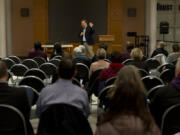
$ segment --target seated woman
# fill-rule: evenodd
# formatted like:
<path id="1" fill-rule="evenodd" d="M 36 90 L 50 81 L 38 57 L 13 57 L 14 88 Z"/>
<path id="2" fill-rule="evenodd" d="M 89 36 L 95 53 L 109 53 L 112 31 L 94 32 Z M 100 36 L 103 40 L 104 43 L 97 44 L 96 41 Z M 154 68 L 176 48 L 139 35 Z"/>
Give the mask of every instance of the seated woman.
<path id="1" fill-rule="evenodd" d="M 110 63 L 103 60 L 106 58 L 106 52 L 103 48 L 99 48 L 101 49 L 98 49 L 96 55 L 98 59 L 99 60 L 91 64 L 90 69 L 89 76 L 91 76 L 93 72 L 97 71 L 95 70 L 105 69 L 109 67 Z"/>
<path id="2" fill-rule="evenodd" d="M 54 46 L 54 50 L 51 55 L 51 59 L 56 56 L 63 56 L 63 51 L 60 43 L 58 42 L 56 42 Z"/>
<path id="3" fill-rule="evenodd" d="M 109 96 L 111 99 L 108 111 L 107 112 L 104 116 L 104 117 L 103 121 L 99 124 L 97 129 L 96 131 L 96 135 L 161 135 L 160 131 L 154 121 L 147 109 L 144 101 L 145 89 L 142 82 L 141 81 L 140 76 L 137 69 L 133 66 L 126 66 L 121 69 L 115 82 L 115 86 L 114 88 L 110 90 Z"/>
<path id="4" fill-rule="evenodd" d="M 147 67 L 144 61 L 143 62 L 143 57 L 144 57 L 141 49 L 137 48 L 134 48 L 131 52 L 130 56 L 131 54 L 131 58 L 133 61 L 128 63 L 128 65 L 133 65 L 138 68 L 141 69 L 147 70 Z"/>

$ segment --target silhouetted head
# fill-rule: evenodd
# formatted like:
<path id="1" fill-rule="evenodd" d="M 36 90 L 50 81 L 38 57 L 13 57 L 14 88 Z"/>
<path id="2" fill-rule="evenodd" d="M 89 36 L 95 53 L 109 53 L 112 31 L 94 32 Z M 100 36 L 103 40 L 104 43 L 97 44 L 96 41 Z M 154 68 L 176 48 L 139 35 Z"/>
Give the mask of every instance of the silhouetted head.
<path id="1" fill-rule="evenodd" d="M 35 42 L 34 45 L 34 49 L 37 50 L 42 50 L 41 42 Z"/>
<path id="2" fill-rule="evenodd" d="M 120 52 L 118 51 L 113 51 L 111 55 L 111 59 L 112 63 L 121 63 L 122 61 L 122 56 Z"/>

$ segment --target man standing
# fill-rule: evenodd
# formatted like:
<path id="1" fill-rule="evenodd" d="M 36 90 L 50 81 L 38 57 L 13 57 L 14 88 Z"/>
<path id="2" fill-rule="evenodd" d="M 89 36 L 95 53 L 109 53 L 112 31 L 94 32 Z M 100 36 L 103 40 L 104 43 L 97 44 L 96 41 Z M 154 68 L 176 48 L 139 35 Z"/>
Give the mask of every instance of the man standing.
<path id="1" fill-rule="evenodd" d="M 95 31 L 94 29 L 94 25 L 91 21 L 89 24 L 89 26 L 86 20 L 82 20 L 81 23 L 81 28 L 82 26 L 80 33 L 80 37 L 82 42 L 86 49 L 86 53 L 89 54 L 90 58 L 92 58 L 94 56 L 93 47 L 94 44 L 93 35 Z"/>

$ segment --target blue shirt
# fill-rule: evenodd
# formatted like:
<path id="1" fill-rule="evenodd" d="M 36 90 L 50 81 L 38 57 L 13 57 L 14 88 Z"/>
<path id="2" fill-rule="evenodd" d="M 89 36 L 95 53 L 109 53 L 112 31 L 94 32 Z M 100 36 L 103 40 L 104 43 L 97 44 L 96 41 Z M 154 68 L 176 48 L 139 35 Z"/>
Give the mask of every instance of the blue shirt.
<path id="1" fill-rule="evenodd" d="M 58 104 L 68 104 L 76 107 L 80 109 L 86 117 L 88 116 L 90 111 L 89 110 L 89 102 L 87 92 L 81 88 L 73 84 L 71 80 L 66 80 L 60 79 L 55 83 L 53 84 L 48 86 L 42 90 L 39 98 L 37 104 L 37 108 L 36 112 L 39 117 L 40 117 L 41 113 L 46 110 L 47 105 Z"/>

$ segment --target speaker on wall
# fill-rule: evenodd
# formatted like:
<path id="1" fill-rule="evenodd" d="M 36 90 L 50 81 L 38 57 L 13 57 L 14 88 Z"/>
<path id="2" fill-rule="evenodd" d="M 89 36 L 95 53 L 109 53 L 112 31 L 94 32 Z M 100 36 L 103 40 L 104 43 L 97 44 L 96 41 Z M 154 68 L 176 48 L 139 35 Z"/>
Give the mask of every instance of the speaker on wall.
<path id="1" fill-rule="evenodd" d="M 167 22 L 160 22 L 160 34 L 169 34 L 169 23 Z"/>
<path id="2" fill-rule="evenodd" d="M 136 17 L 136 8 L 128 8 L 128 17 Z"/>
<path id="3" fill-rule="evenodd" d="M 29 8 L 22 8 L 21 7 L 20 12 L 21 17 L 29 17 Z"/>

